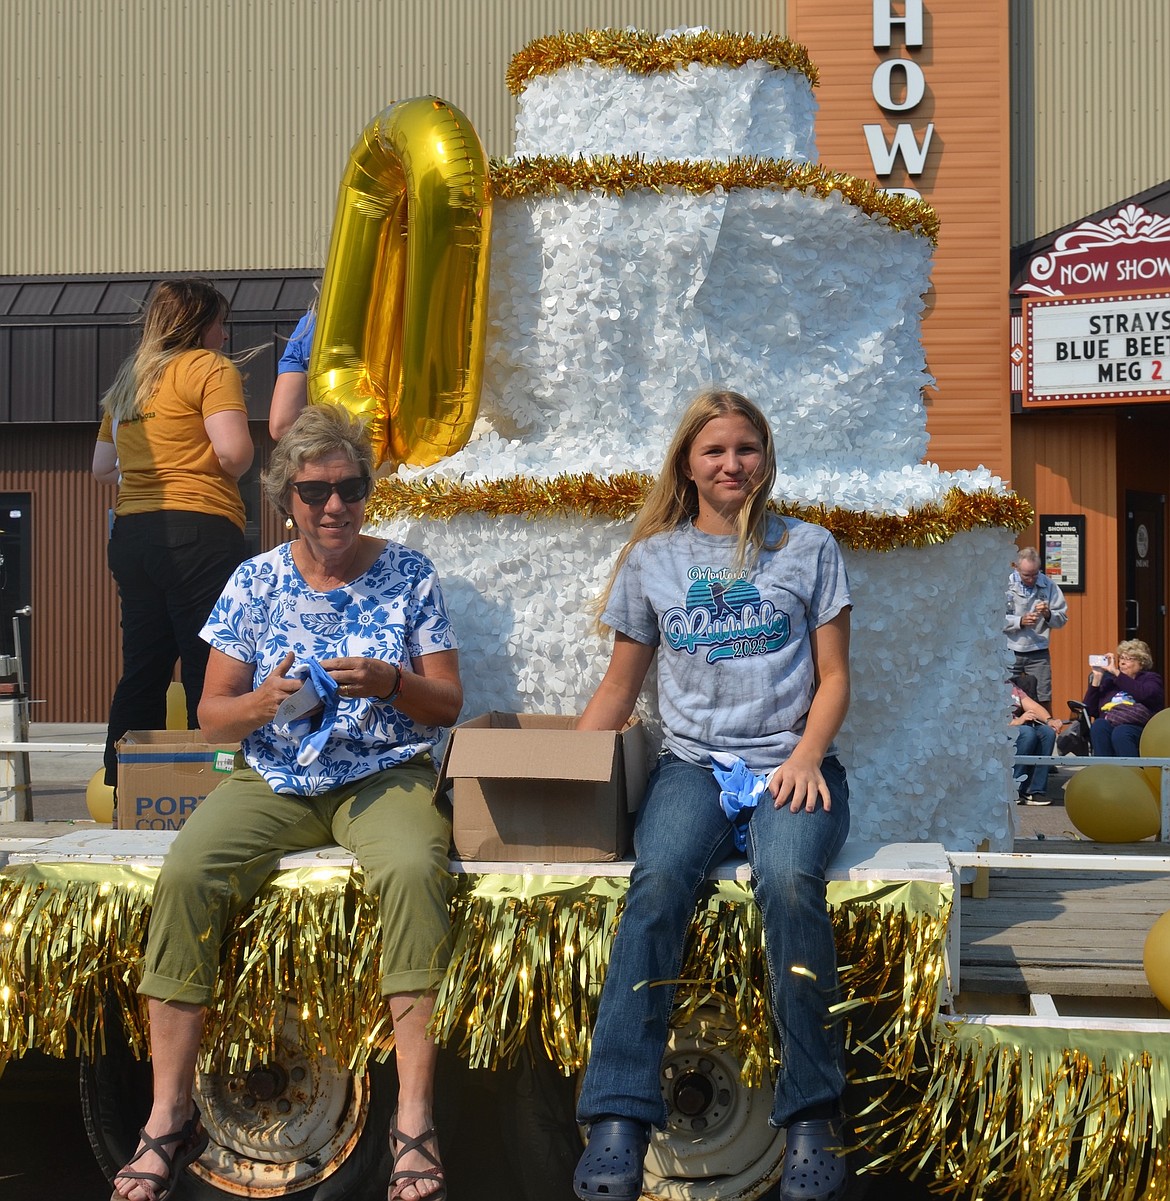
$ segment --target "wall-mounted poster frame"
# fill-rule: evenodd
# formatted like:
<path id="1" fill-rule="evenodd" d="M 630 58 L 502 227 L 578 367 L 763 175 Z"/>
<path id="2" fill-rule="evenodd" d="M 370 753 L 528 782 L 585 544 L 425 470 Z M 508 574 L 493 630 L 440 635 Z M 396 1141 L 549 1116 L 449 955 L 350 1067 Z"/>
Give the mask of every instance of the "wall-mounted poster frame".
<path id="1" fill-rule="evenodd" d="M 1085 515 L 1041 515 L 1039 518 L 1041 556 L 1044 573 L 1066 593 L 1083 593 L 1085 589 L 1084 567 L 1085 563 Z"/>

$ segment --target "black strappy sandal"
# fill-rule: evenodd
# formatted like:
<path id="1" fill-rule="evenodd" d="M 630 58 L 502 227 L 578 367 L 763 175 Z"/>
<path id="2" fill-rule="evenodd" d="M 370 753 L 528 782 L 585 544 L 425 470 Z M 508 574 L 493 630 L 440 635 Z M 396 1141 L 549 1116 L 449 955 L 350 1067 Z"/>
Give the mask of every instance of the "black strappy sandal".
<path id="1" fill-rule="evenodd" d="M 181 1129 L 157 1138 L 142 1129 L 139 1135 L 140 1144 L 132 1159 L 114 1176 L 114 1181 L 125 1179 L 144 1183 L 153 1191 L 153 1201 L 164 1201 L 171 1196 L 183 1171 L 203 1153 L 210 1140 L 202 1125 L 200 1112 L 196 1107 L 192 1116 Z M 149 1152 L 156 1154 L 166 1166 L 166 1174 L 136 1170 L 131 1166 Z M 111 1196 L 111 1201 L 126 1201 L 115 1189 Z M 173 1144 L 173 1150 L 166 1149 Z"/>
<path id="2" fill-rule="evenodd" d="M 421 1201 L 445 1201 L 447 1190 L 444 1169 L 438 1157 L 429 1150 L 425 1144 L 434 1140 L 437 1149 L 437 1134 L 433 1126 L 427 1128 L 416 1137 L 409 1137 L 396 1127 L 397 1113 L 391 1121 L 390 1138 L 395 1166 L 389 1181 L 390 1201 L 400 1198 L 402 1188 L 410 1184 L 417 1184 L 424 1181 L 437 1183 L 439 1187 L 421 1197 Z M 432 1164 L 434 1168 L 418 1170 L 398 1169 L 397 1165 L 402 1157 L 413 1152 L 417 1153 Z"/>

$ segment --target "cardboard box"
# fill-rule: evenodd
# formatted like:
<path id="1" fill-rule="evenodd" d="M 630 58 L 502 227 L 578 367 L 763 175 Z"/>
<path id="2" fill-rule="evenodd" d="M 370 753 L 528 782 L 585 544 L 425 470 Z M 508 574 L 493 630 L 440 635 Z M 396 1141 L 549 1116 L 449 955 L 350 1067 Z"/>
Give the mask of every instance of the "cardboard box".
<path id="1" fill-rule="evenodd" d="M 174 830 L 179 828 L 194 809 L 234 768 L 239 744 L 213 745 L 204 742 L 199 730 L 164 730 L 160 731 L 130 731 L 117 743 L 118 775 L 116 827 L 121 829 Z"/>
<path id="2" fill-rule="evenodd" d="M 451 784 L 456 854 L 466 860 L 562 862 L 598 862 L 623 858 L 629 847 L 632 813 L 641 801 L 647 777 L 644 730 L 636 718 L 622 732 L 573 730 L 575 717 L 489 712 L 452 729 L 440 773 L 439 790 Z"/>

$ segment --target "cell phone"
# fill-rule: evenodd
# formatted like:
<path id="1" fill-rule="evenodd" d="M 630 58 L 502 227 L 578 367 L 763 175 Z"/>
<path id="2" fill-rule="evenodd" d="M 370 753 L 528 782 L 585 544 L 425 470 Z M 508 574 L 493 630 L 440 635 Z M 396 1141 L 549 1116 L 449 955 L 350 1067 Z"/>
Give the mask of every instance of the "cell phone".
<path id="1" fill-rule="evenodd" d="M 1090 668 L 1108 668 L 1108 657 L 1103 655 L 1089 655 L 1088 662 Z"/>

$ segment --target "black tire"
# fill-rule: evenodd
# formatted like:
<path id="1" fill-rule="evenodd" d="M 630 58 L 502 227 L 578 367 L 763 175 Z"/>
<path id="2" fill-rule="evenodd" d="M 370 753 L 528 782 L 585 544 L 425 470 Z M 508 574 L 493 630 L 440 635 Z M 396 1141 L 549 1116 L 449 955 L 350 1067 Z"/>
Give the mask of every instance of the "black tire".
<path id="1" fill-rule="evenodd" d="M 116 1007 L 107 1003 L 105 1048 L 91 1057 L 82 1057 L 80 1072 L 81 1105 L 86 1132 L 100 1168 L 110 1182 L 136 1150 L 139 1132 L 150 1109 L 151 1073 L 149 1061 L 137 1061 L 130 1050 Z M 346 1158 L 329 1176 L 304 1188 L 268 1192 L 268 1196 L 292 1197 L 302 1201 L 384 1201 L 390 1170 L 388 1132 L 397 1097 L 397 1080 L 392 1058 L 386 1065 L 370 1064 L 367 1071 L 368 1102 L 362 1129 Z M 242 1192 L 222 1187 L 189 1171 L 183 1175 L 173 1195 L 177 1201 L 207 1201 L 240 1196 Z"/>
<path id="2" fill-rule="evenodd" d="M 518 1188 L 513 1195 L 523 1201 L 573 1201 L 573 1173 L 584 1147 L 575 1118 L 575 1079 L 562 1074 L 547 1056 L 537 1037 L 530 1032 L 527 1048 L 506 1076 L 510 1102 L 501 1110 L 509 1122 L 507 1144 L 511 1153 L 511 1167 Z"/>

